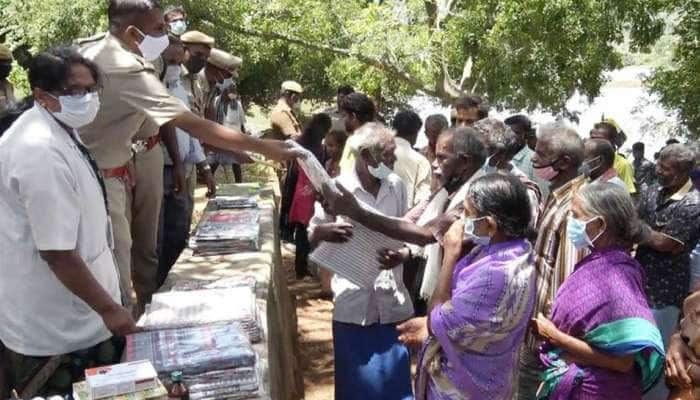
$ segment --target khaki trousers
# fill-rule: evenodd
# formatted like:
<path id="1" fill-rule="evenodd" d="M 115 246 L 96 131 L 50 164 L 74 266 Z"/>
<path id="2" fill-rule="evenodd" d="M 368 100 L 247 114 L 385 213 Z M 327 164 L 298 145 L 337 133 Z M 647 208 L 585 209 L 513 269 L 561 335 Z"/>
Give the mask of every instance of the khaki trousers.
<path id="1" fill-rule="evenodd" d="M 138 301 L 139 311 L 143 310 L 145 305 L 150 303 L 152 295 L 157 291 L 158 256 L 157 243 L 160 212 L 163 195 L 163 149 L 159 143 L 150 150 L 135 155 L 133 159 L 133 168 L 135 183 L 132 192 L 131 215 L 131 235 L 133 242 L 131 249 L 131 270 L 134 288 Z"/>
<path id="2" fill-rule="evenodd" d="M 105 182 L 114 238 L 114 254 L 119 273 L 121 293 L 125 308 L 132 309 L 135 302 L 134 293 L 131 277 L 131 253 L 132 241 L 130 224 L 131 204 L 131 189 L 126 181 L 120 178 L 105 179 Z"/>

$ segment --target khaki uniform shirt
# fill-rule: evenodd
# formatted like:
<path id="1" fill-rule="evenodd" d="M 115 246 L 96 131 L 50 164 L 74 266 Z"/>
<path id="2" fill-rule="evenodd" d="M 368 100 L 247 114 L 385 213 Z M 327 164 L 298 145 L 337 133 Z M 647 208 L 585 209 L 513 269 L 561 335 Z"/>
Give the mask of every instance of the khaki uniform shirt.
<path id="1" fill-rule="evenodd" d="M 284 99 L 280 99 L 277 104 L 273 109 L 270 117 L 271 119 L 271 126 L 276 135 L 288 139 L 293 139 L 299 137 L 301 134 L 301 128 L 292 110 Z"/>
<path id="2" fill-rule="evenodd" d="M 144 125 L 146 120 L 158 127 L 189 111 L 180 100 L 169 94 L 165 87 L 155 74 L 154 67 L 139 56 L 126 49 L 120 41 L 109 33 L 107 35 L 97 43 L 82 49 L 83 55 L 97 64 L 103 74 L 103 89 L 100 97 L 101 107 L 94 122 L 80 129 L 81 138 L 92 153 L 101 169 L 110 169 L 124 166 L 132 157 L 131 144 L 133 139 L 143 129 L 145 133 L 151 130 L 148 124 Z M 146 138 L 155 132 L 140 134 Z"/>
<path id="3" fill-rule="evenodd" d="M 184 88 L 188 92 L 189 102 L 191 105 L 191 111 L 200 117 L 205 118 L 205 113 L 208 102 L 209 94 L 211 90 L 203 70 L 195 74 L 188 73 L 183 65 L 182 67 L 184 72 L 182 79 Z"/>
<path id="4" fill-rule="evenodd" d="M 0 115 L 1 115 L 10 109 L 15 104 L 14 89 L 12 85 L 9 81 L 5 80 L 0 80 Z"/>

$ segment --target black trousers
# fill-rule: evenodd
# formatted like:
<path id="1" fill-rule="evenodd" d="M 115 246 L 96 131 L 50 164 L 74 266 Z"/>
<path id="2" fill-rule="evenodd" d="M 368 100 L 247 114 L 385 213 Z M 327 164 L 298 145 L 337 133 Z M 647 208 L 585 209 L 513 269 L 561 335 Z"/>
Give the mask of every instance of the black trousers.
<path id="1" fill-rule="evenodd" d="M 299 223 L 294 223 L 294 240 L 296 248 L 295 261 L 295 271 L 298 277 L 302 277 L 305 275 L 309 275 L 308 264 L 308 258 L 310 251 L 310 245 L 307 232 L 307 227 Z"/>

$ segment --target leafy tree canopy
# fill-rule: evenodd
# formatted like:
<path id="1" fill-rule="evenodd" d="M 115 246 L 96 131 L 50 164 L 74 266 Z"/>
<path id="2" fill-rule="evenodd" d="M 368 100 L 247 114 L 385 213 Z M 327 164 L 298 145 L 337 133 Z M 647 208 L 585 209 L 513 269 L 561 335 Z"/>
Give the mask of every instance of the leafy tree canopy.
<path id="1" fill-rule="evenodd" d="M 337 1 L 317 0 L 184 0 L 180 3 L 187 9 L 191 27 L 211 34 L 217 38 L 218 46 L 243 57 L 244 65 L 239 86 L 243 95 L 260 104 L 267 104 L 277 93 L 280 82 L 287 79 L 299 80 L 307 89 L 307 97 L 324 100 L 332 98 L 336 85 L 348 83 L 373 96 L 384 106 L 403 102 L 418 90 L 447 102 L 464 92 L 482 95 L 494 104 L 518 108 L 541 108 L 557 112 L 562 110 L 567 99 L 577 90 L 590 97 L 597 96 L 604 81 L 603 72 L 622 66 L 622 57 L 616 46 L 627 38 L 633 49 L 646 49 L 663 33 L 664 22 L 660 16 L 667 0 L 354 0 Z M 38 50 L 104 29 L 106 4 L 92 0 L 0 0 L 0 7 L 8 39 L 14 45 L 25 43 Z"/>

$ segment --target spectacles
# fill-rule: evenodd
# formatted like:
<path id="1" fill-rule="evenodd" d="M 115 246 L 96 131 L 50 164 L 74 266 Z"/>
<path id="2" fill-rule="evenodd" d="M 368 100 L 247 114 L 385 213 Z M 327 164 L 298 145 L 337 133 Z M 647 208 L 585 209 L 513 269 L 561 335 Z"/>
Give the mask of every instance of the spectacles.
<path id="1" fill-rule="evenodd" d="M 86 88 L 81 88 L 73 87 L 75 88 L 64 89 L 58 92 L 60 96 L 66 96 L 78 98 L 83 96 L 89 93 L 100 93 L 102 88 L 99 86 L 94 86 Z"/>

